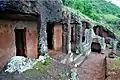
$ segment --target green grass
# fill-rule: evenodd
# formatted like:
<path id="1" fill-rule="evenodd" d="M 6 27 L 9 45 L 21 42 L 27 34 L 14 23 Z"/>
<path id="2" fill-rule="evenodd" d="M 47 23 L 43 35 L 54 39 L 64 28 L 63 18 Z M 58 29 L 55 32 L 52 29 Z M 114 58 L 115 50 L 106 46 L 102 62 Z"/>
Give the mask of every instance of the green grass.
<path id="1" fill-rule="evenodd" d="M 116 57 L 114 61 L 113 59 L 113 62 L 111 66 L 111 69 L 110 70 L 115 72 L 120 70 L 120 57 L 117 57 L 117 59 Z"/>
<path id="2" fill-rule="evenodd" d="M 114 62 L 113 67 L 114 69 L 119 70 L 120 68 L 120 57 L 117 57 Z"/>
<path id="3" fill-rule="evenodd" d="M 42 75 L 48 73 L 46 71 L 51 68 L 51 64 L 52 60 L 51 61 L 50 57 L 47 57 L 44 63 L 40 61 L 39 61 L 34 65 L 33 69 L 30 69 L 24 72 L 25 75 L 30 76 L 35 76 Z"/>
<path id="4" fill-rule="evenodd" d="M 115 65 L 120 67 L 120 57 L 118 57 L 117 59 L 116 57 L 115 64 Z"/>
<path id="5" fill-rule="evenodd" d="M 45 69 L 49 68 L 51 63 L 51 59 L 50 58 L 46 58 L 45 62 L 43 63 L 40 61 L 35 64 L 34 69 L 36 69 L 40 72 L 44 72 L 45 70 Z"/>

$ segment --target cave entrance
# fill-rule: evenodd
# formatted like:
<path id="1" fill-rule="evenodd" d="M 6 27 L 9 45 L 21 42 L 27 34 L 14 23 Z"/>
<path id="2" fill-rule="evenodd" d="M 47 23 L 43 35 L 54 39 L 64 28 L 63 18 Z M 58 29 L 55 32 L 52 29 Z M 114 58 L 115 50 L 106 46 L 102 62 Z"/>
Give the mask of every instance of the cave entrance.
<path id="1" fill-rule="evenodd" d="M 27 57 L 26 54 L 26 37 L 25 32 L 26 34 L 26 29 L 15 29 L 15 36 L 16 50 L 16 56 L 22 56 Z"/>
<path id="2" fill-rule="evenodd" d="M 47 38 L 48 48 L 49 50 L 53 50 L 53 28 L 54 24 L 49 22 L 47 24 Z"/>
<path id="3" fill-rule="evenodd" d="M 71 49 L 74 53 L 76 47 L 75 34 L 75 26 L 72 26 L 71 29 Z"/>
<path id="4" fill-rule="evenodd" d="M 101 47 L 100 43 L 99 43 L 97 38 L 94 38 L 91 45 L 91 50 L 92 52 L 96 52 L 101 53 Z"/>
<path id="5" fill-rule="evenodd" d="M 47 25 L 47 32 L 46 30 L 47 34 L 47 38 L 48 48 L 48 54 L 53 53 L 51 54 L 55 54 L 53 55 L 60 53 L 58 52 L 62 52 L 61 48 L 62 50 L 62 28 L 60 24 L 58 23 L 54 23 L 48 22 Z"/>

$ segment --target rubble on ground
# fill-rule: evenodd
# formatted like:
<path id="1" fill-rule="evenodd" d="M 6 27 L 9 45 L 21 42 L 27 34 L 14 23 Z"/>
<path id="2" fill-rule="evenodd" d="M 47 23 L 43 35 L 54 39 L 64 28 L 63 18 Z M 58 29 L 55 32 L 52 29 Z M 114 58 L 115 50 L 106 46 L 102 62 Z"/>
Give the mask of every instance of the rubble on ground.
<path id="1" fill-rule="evenodd" d="M 116 58 L 117 57 L 115 53 L 114 52 L 110 52 L 108 55 L 109 58 Z"/>
<path id="2" fill-rule="evenodd" d="M 55 59 L 51 59 L 51 61 L 50 65 L 47 65 L 50 67 L 43 67 L 45 68 L 44 72 L 42 72 L 39 70 L 37 70 L 35 66 L 36 64 L 34 65 L 32 69 L 27 70 L 19 74 L 17 71 L 16 73 L 17 69 L 16 71 L 12 73 L 8 73 L 4 71 L 4 70 L 0 72 L 0 80 L 75 80 L 76 78 L 77 73 L 73 71 L 77 71 L 76 70 L 72 68 L 72 70 L 70 66 L 67 66 L 59 62 L 54 60 Z M 44 63 L 44 56 L 40 56 L 39 58 L 43 60 Z M 46 55 L 46 59 L 45 62 L 50 59 L 50 57 L 49 59 Z M 39 59 L 36 59 L 38 60 L 34 60 L 37 62 L 39 62 Z M 42 68 L 38 65 L 39 67 L 37 68 Z M 10 64 L 11 59 L 9 62 Z"/>
<path id="3" fill-rule="evenodd" d="M 7 65 L 7 69 L 4 71 L 7 72 L 11 73 L 17 71 L 20 73 L 21 73 L 29 69 L 32 69 L 35 64 L 39 61 L 42 61 L 44 64 L 46 57 L 47 56 L 43 57 L 45 56 L 39 56 L 39 58 L 35 60 L 36 59 L 26 58 L 22 56 L 15 56 L 11 58 Z"/>
<path id="4" fill-rule="evenodd" d="M 78 77 L 77 69 L 76 68 L 72 68 L 74 69 L 71 69 L 71 80 L 79 80 Z"/>

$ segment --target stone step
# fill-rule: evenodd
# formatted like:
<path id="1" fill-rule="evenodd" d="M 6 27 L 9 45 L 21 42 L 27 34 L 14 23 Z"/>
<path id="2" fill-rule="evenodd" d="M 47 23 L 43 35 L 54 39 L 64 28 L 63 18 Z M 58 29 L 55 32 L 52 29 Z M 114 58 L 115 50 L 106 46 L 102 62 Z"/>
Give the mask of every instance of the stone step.
<path id="1" fill-rule="evenodd" d="M 81 57 L 74 61 L 74 67 L 77 67 L 81 66 L 83 62 L 87 59 L 87 56 L 81 56 Z"/>

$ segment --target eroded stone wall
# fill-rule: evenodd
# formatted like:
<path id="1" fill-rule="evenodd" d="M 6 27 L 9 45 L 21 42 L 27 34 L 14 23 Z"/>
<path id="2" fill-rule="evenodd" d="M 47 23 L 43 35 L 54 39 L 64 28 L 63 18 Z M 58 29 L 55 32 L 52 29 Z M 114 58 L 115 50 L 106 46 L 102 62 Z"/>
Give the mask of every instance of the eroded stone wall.
<path id="1" fill-rule="evenodd" d="M 14 30 L 12 28 L 12 24 L 9 22 L 1 21 L 0 19 L 0 62 L 1 60 L 0 65 L 0 69 L 3 68 L 3 67 L 11 57 L 15 55 L 15 45 L 14 47 L 15 43 L 12 41 L 16 41 L 14 39 Z"/>
<path id="2" fill-rule="evenodd" d="M 43 55 L 47 54 L 48 50 L 47 45 L 47 35 L 46 31 L 47 27 L 46 29 L 47 23 L 48 22 L 54 22 L 52 21 L 59 22 L 61 19 L 61 15 L 62 17 L 61 12 L 61 2 L 58 0 L 41 0 L 43 1 L 38 1 L 39 6 L 38 4 L 37 7 L 37 8 L 40 13 L 40 17 L 38 19 L 38 23 L 37 28 L 38 26 L 37 30 L 38 28 L 38 51 L 39 55 Z"/>
<path id="3" fill-rule="evenodd" d="M 37 53 L 38 55 L 37 49 L 38 39 L 37 35 L 38 37 L 37 32 L 37 26 L 36 22 L 32 21 L 34 22 L 20 21 L 12 21 L 4 20 L 0 20 L 0 60 L 1 60 L 0 64 L 0 68 L 4 68 L 3 67 L 7 62 L 10 58 L 16 55 L 16 45 L 15 40 L 16 42 L 15 37 L 15 31 L 13 30 L 18 29 L 22 29 L 26 28 L 26 37 L 25 35 L 26 39 L 26 53 L 27 57 L 32 58 L 37 58 Z"/>
<path id="4" fill-rule="evenodd" d="M 12 0 L 8 0 L 6 1 L 1 1 L 0 4 L 0 12 L 12 12 L 25 14 L 37 16 L 38 23 L 37 24 L 38 40 L 38 51 L 39 55 L 42 55 L 47 54 L 47 35 L 46 30 L 47 22 L 52 21 L 50 22 L 54 21 L 59 22 L 61 19 L 61 0 L 31 0 L 33 1 L 29 0 L 25 1 L 21 0 L 15 0 L 17 1 Z"/>

